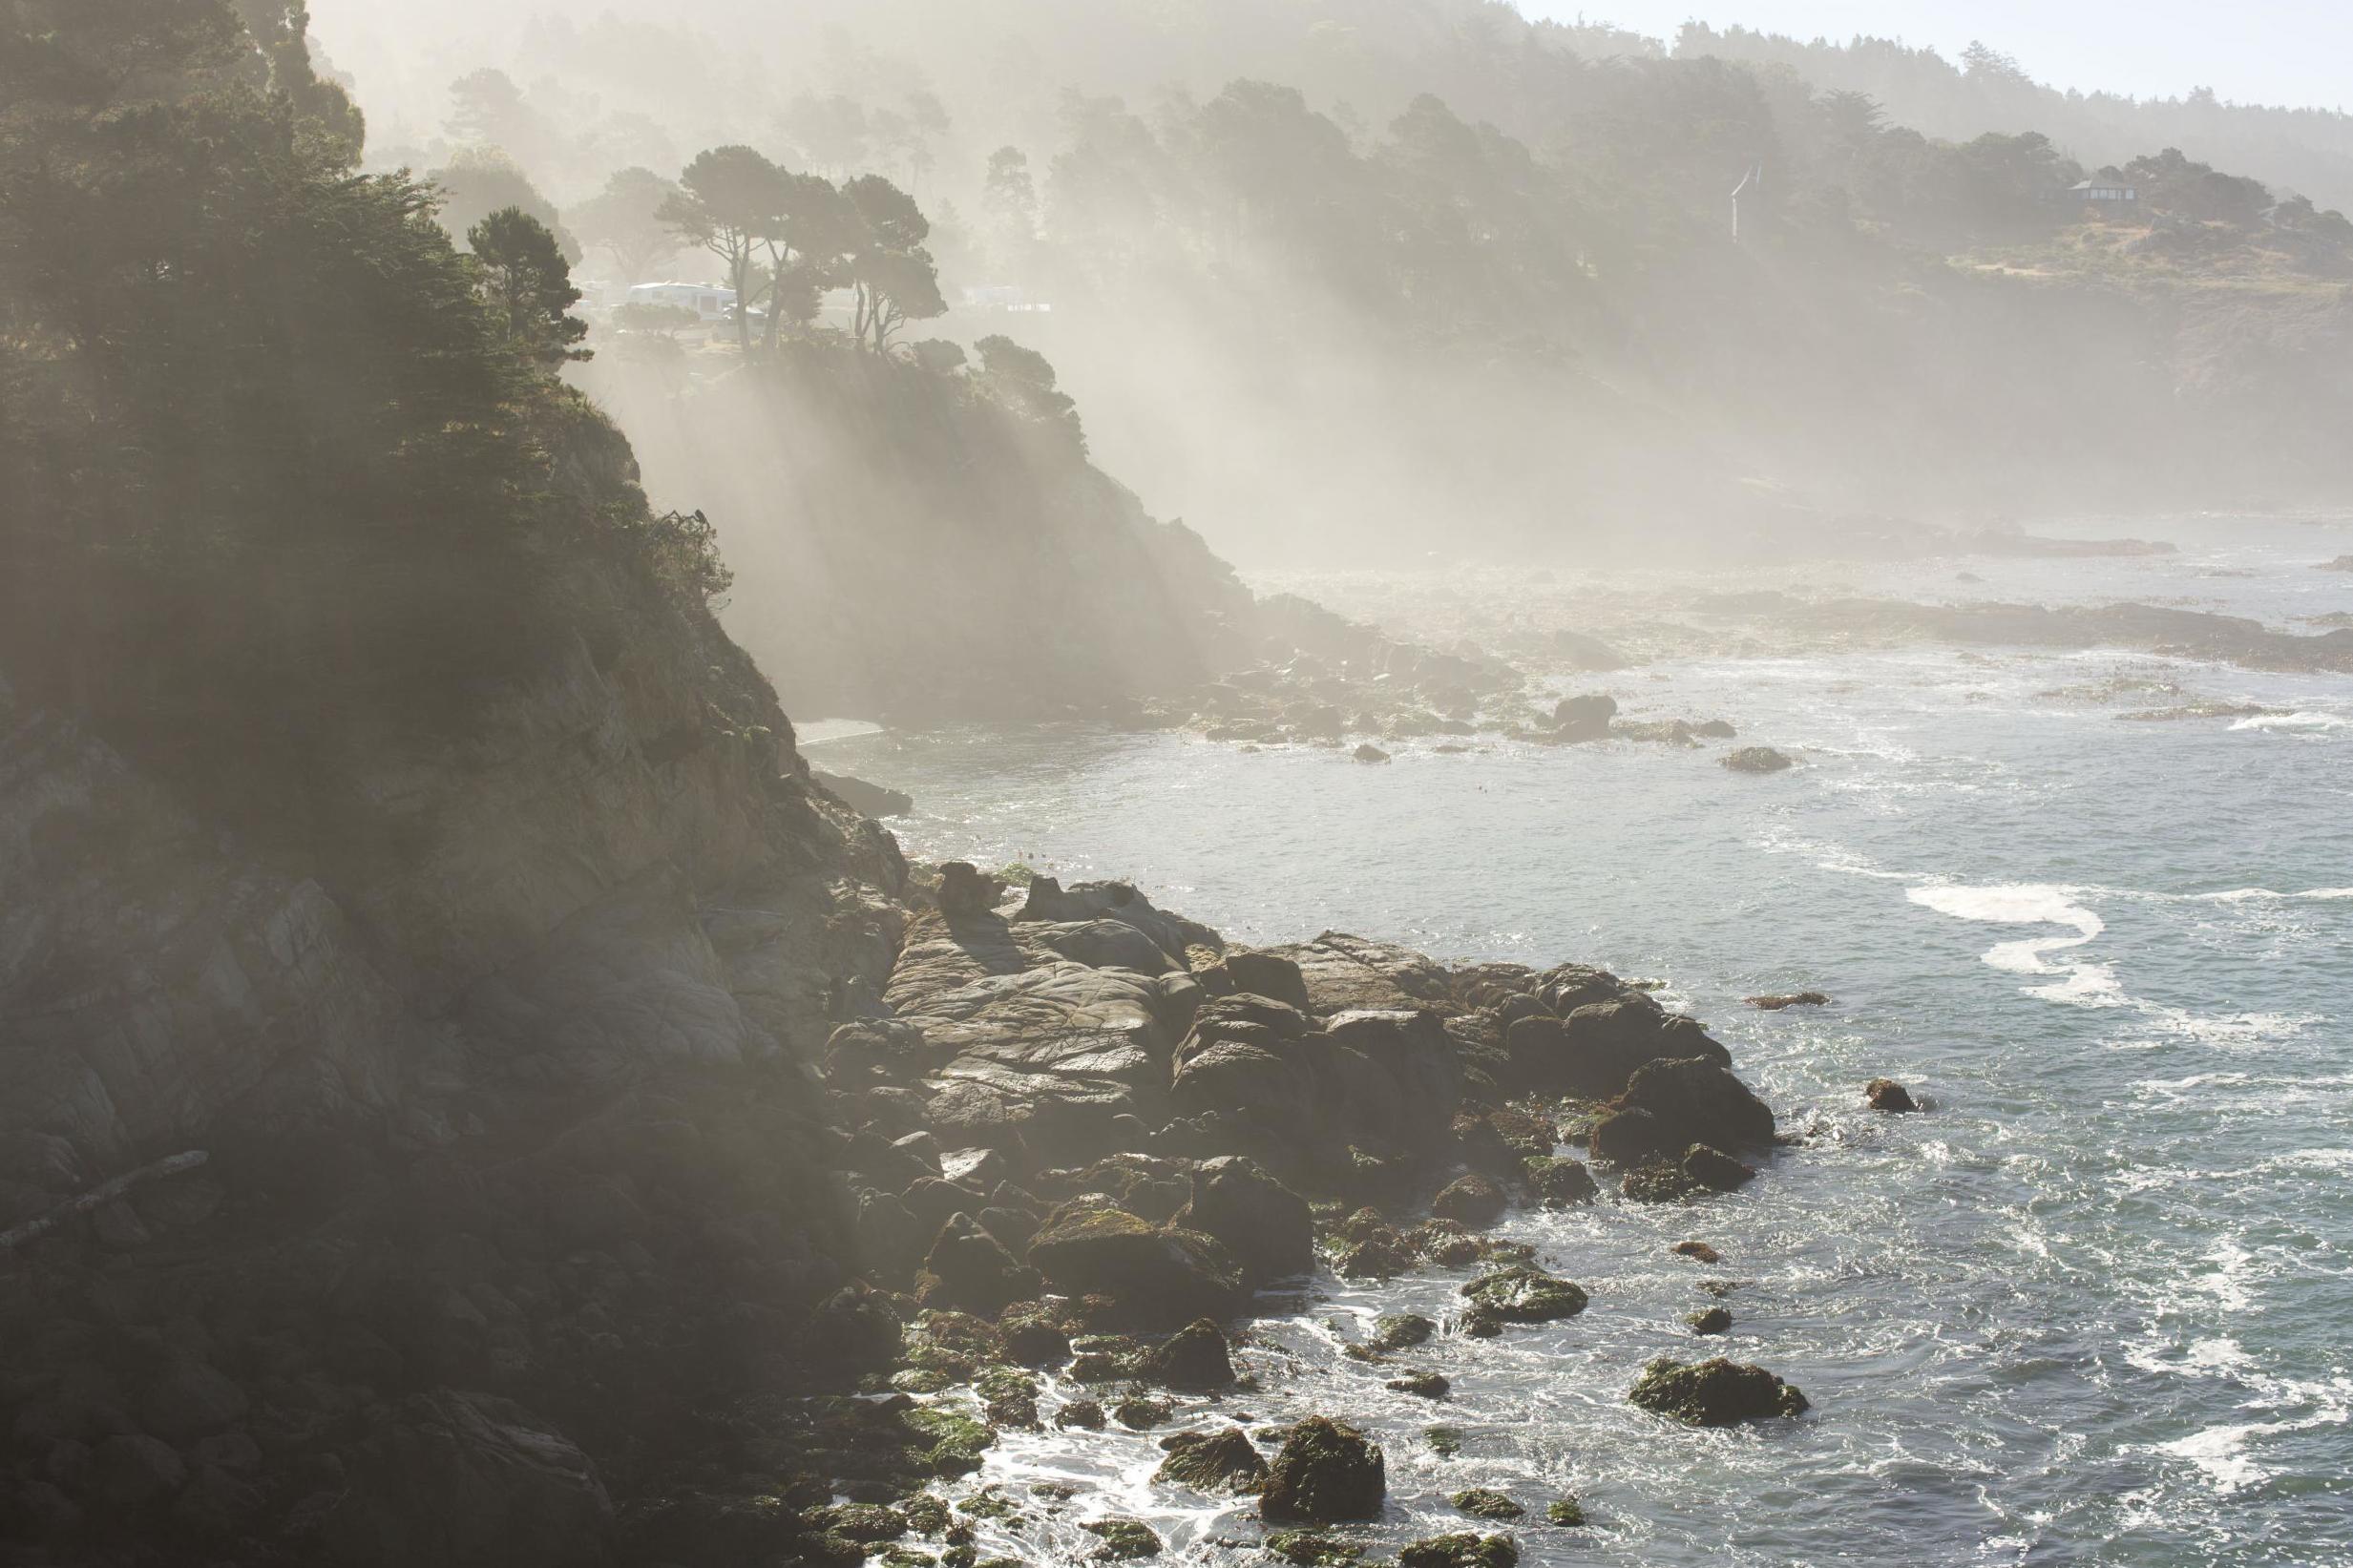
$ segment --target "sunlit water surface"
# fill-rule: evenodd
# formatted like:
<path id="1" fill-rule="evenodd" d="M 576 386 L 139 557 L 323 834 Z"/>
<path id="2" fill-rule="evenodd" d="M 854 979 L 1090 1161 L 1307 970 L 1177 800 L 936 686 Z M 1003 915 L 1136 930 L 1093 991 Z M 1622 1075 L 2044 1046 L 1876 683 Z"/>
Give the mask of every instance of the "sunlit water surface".
<path id="1" fill-rule="evenodd" d="M 1080 728 L 849 736 L 816 748 L 818 764 L 912 790 L 919 814 L 893 825 L 912 854 L 1132 879 L 1159 901 L 1254 943 L 1346 929 L 1460 959 L 1581 960 L 1668 982 L 1667 999 L 1704 1017 L 1790 1128 L 1810 1133 L 1742 1194 L 1696 1207 L 1515 1211 L 1503 1227 L 1593 1292 L 1583 1317 L 1481 1343 L 1450 1336 L 1399 1359 L 1453 1380 L 1441 1406 L 1396 1394 L 1335 1348 L 1379 1310 L 1445 1313 L 1463 1276 L 1439 1272 L 1366 1289 L 1320 1276 L 1299 1299 L 1274 1302 L 1247 1357 L 1265 1386 L 1222 1407 L 1269 1420 L 1322 1410 L 1363 1422 L 1386 1447 L 1392 1508 L 1367 1546 L 1471 1526 L 1444 1498 L 1467 1485 L 1502 1488 L 1531 1509 L 1516 1531 L 1526 1563 L 2287 1563 L 2353 1558 L 2353 679 L 2258 674 L 2111 652 L 2064 654 L 1921 647 L 1841 656 L 1675 661 L 1599 680 L 1639 711 L 1723 717 L 1805 763 L 1772 779 L 1730 775 L 1709 750 L 1404 742 L 1385 767 L 1325 749 L 1232 746 Z M 1007 1434 L 979 1482 L 1078 1482 L 1076 1497 L 982 1543 L 1034 1560 L 1076 1560 L 1099 1544 L 1077 1526 L 1110 1513 L 1146 1517 L 1181 1562 L 1260 1561 L 1249 1507 L 1150 1484 L 1158 1435 Z M 2279 621 L 2353 608 L 2353 579 L 2312 573 L 2344 533 L 2269 529 L 2155 562 L 1995 563 L 1987 595 L 2183 596 Z M 1803 1421 L 1718 1433 L 1674 1430 L 1624 1400 L 1648 1359 L 1700 1348 L 1681 1326 L 1706 1278 L 1739 1280 L 1725 1352 L 1772 1366 L 1814 1400 Z M 2122 721 L 2137 700 L 2051 696 L 2122 672 L 2285 710 L 2279 721 Z M 1861 1109 L 1859 1085 L 1884 1073 L 1933 1099 L 1931 1115 L 1882 1119 Z M 1759 1014 L 1742 995 L 1816 987 L 1831 1008 Z M 1574 1493 L 1594 1521 L 1577 1532 L 1540 1523 L 1544 1502 Z M 1422 1435 L 1434 1422 L 1462 1429 L 1463 1453 L 1441 1457 Z M 1713 1270 L 1669 1253 L 1690 1235 L 1723 1250 Z M 1398 590 L 1331 581 L 1337 601 Z M 1176 1425 L 1220 1414 L 1195 1401 Z"/>

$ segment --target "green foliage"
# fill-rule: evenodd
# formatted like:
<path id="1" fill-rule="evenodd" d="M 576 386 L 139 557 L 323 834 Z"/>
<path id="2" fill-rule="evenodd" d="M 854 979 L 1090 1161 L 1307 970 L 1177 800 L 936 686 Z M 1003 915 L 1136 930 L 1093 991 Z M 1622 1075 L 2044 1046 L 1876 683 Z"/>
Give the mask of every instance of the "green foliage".
<path id="1" fill-rule="evenodd" d="M 857 294 L 854 335 L 879 352 L 887 348 L 892 336 L 909 321 L 935 318 L 946 312 L 934 260 L 921 242 L 929 236 L 930 224 L 911 197 L 879 176 L 867 175 L 847 182 L 841 189 L 859 223 L 848 259 L 849 278 Z"/>
<path id="2" fill-rule="evenodd" d="M 460 149 L 446 166 L 431 172 L 428 178 L 440 196 L 440 220 L 453 240 L 461 239 L 490 214 L 512 208 L 530 216 L 556 236 L 564 260 L 576 263 L 582 256 L 578 243 L 562 224 L 557 209 L 536 187 L 520 166 L 501 149 L 475 147 Z"/>
<path id="3" fill-rule="evenodd" d="M 734 577 L 721 556 L 715 526 L 703 512 L 671 512 L 625 517 L 618 524 L 619 536 L 640 569 L 674 604 L 693 612 L 722 608 Z"/>
<path id="4" fill-rule="evenodd" d="M 1083 433 L 1074 401 L 1059 389 L 1056 370 L 1043 355 L 998 334 L 981 338 L 974 346 L 981 358 L 981 382 L 1005 405 L 1025 417 L 1063 428 L 1082 452 L 1085 449 Z"/>
<path id="5" fill-rule="evenodd" d="M 528 360 L 545 365 L 588 359 L 593 351 L 578 346 L 589 330 L 585 322 L 568 312 L 583 296 L 571 281 L 570 270 L 554 236 L 542 223 L 515 207 L 495 211 L 469 229 L 468 241 L 480 271 L 484 294 L 504 327 L 508 343 Z"/>
<path id="6" fill-rule="evenodd" d="M 614 173 L 599 195 L 577 206 L 570 219 L 583 245 L 606 252 L 625 284 L 653 281 L 655 270 L 679 251 L 680 236 L 662 217 L 663 205 L 679 193 L 679 186 L 647 169 L 633 166 Z"/>

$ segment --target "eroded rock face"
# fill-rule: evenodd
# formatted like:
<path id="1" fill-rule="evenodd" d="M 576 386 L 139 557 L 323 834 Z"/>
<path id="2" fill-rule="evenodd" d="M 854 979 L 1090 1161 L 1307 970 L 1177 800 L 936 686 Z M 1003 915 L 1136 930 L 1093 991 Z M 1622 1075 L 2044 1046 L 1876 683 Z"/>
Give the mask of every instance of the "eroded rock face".
<path id="1" fill-rule="evenodd" d="M 1268 1474 L 1261 1494 L 1261 1514 L 1270 1521 L 1314 1524 L 1378 1517 L 1385 1498 L 1385 1462 L 1381 1450 L 1352 1426 L 1313 1415 L 1292 1428 Z"/>
<path id="2" fill-rule="evenodd" d="M 1242 1266 L 1247 1281 L 1255 1285 L 1307 1272 L 1313 1266 L 1313 1218 L 1307 1202 L 1247 1158 L 1229 1156 L 1207 1160 L 1193 1173 L 1191 1199 L 1174 1218 L 1177 1224 L 1210 1235 L 1226 1245 Z"/>

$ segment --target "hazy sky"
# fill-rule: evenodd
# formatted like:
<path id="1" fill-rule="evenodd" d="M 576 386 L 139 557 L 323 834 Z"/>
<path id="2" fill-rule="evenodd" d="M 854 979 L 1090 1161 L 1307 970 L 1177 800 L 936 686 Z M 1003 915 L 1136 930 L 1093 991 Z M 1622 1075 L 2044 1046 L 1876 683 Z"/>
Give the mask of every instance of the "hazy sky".
<path id="1" fill-rule="evenodd" d="M 1842 40 L 1859 32 L 1936 48 L 1950 59 L 1975 38 L 2016 57 L 2032 77 L 2065 88 L 2104 89 L 2145 96 L 2174 96 L 2205 84 L 2228 100 L 2329 107 L 2353 104 L 2353 0 L 2242 0 L 2191 4 L 2178 0 L 1517 0 L 1523 14 L 1571 20 L 1580 14 L 1670 40 L 1687 17 L 1723 28 L 1735 24 L 1808 39 L 1819 35 Z"/>

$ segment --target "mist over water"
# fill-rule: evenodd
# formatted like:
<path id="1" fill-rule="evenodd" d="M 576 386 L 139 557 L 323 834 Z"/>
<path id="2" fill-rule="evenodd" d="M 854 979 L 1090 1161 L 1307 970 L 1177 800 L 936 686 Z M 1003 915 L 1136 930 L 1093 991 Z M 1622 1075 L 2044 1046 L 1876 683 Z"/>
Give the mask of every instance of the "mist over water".
<path id="1" fill-rule="evenodd" d="M 1445 1314 L 1460 1277 L 1443 1270 L 1366 1291 L 1324 1279 L 1255 1335 L 1267 1388 L 1226 1402 L 1269 1420 L 1329 1407 L 1364 1412 L 1390 1453 L 1392 1508 L 1426 1532 L 1461 1527 L 1445 1495 L 1487 1484 L 1526 1499 L 1575 1492 L 1596 1522 L 1590 1533 L 1518 1528 L 1524 1561 L 2319 1562 L 2353 1550 L 2344 1462 L 2353 1397 L 2353 1217 L 2343 1127 L 2353 1109 L 2353 706 L 2342 678 L 2262 673 L 2124 653 L 1915 646 L 1677 659 L 1562 689 L 1609 688 L 1630 711 L 1725 717 L 1804 764 L 1767 780 L 1730 775 L 1709 754 L 1619 742 L 1568 748 L 1429 739 L 1371 768 L 1332 748 L 1239 746 L 1077 728 L 870 734 L 816 746 L 817 763 L 909 789 L 917 812 L 893 826 L 914 854 L 1134 880 L 1152 896 L 1252 942 L 1299 940 L 1330 927 L 1460 958 L 1593 962 L 1666 983 L 1663 998 L 1704 1018 L 1803 1144 L 1775 1156 L 1740 1200 L 1686 1209 L 1615 1202 L 1563 1215 L 1517 1209 L 1503 1228 L 1595 1293 L 1585 1315 L 1491 1342 L 1450 1338 L 1406 1358 L 1454 1381 L 1439 1406 L 1383 1391 L 1384 1370 L 1338 1355 L 1376 1310 Z M 2339 530 L 2171 522 L 2180 557 L 1970 569 L 2035 575 L 2048 598 L 2182 596 L 2281 623 L 2343 606 L 2344 593 L 2309 570 Z M 1623 1400 L 1644 1362 L 1686 1348 L 1700 1279 L 1736 1279 L 1728 1355 L 1767 1361 L 1815 1400 L 1814 1415 L 1773 1433 L 1665 1432 Z M 1010 1440 L 981 1480 L 1081 1476 L 1101 1485 L 1028 1548 L 1100 1512 L 1142 1512 L 1187 1561 L 1253 1560 L 1216 1544 L 1231 1513 L 1149 1482 L 1149 1434 Z M 1337 603 L 1450 620 L 1467 599 L 1506 619 L 1532 597 L 1608 591 L 1606 580 L 1515 590 L 1492 576 L 1287 578 Z M 2154 681 L 2272 708 L 2295 721 L 2121 720 Z M 1929 1098 L 1930 1115 L 1882 1119 L 1860 1107 L 1859 1085 L 1883 1074 Z M 1741 996 L 1813 988 L 1832 994 L 1828 1009 L 1757 1013 Z M 1666 1251 L 1686 1236 L 1717 1245 L 1725 1262 L 1707 1269 Z M 1463 1429 L 1460 1457 L 1437 1454 L 1421 1433 L 1434 1422 Z"/>

